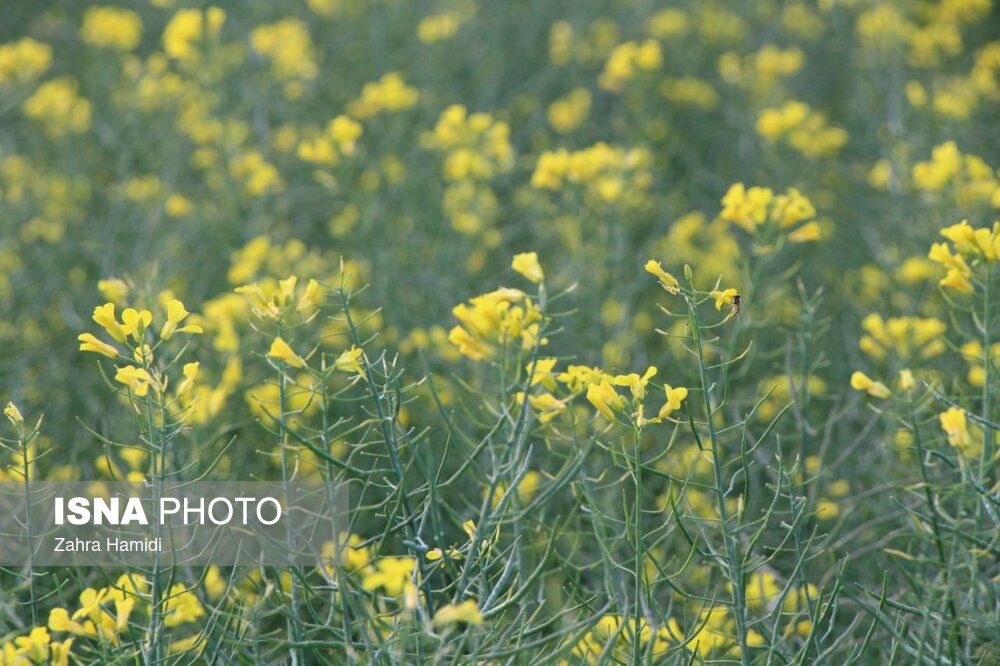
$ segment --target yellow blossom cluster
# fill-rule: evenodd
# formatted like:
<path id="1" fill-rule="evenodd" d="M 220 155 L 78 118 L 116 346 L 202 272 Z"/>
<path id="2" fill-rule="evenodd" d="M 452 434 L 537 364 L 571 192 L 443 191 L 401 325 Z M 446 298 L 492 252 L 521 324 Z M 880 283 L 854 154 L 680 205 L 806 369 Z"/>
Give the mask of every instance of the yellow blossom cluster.
<path id="1" fill-rule="evenodd" d="M 890 356 L 903 360 L 914 358 L 929 359 L 941 354 L 947 349 L 942 337 L 947 328 L 944 322 L 935 318 L 923 318 L 914 316 L 892 317 L 886 320 L 879 313 L 871 313 L 862 320 L 862 328 L 865 332 L 859 340 L 859 349 L 872 358 L 880 361 Z"/>
<path id="2" fill-rule="evenodd" d="M 780 107 L 768 108 L 761 111 L 756 124 L 756 132 L 770 141 L 783 141 L 796 151 L 809 158 L 814 158 L 835 155 L 848 141 L 848 132 L 842 128 L 830 126 L 825 116 L 802 102 L 790 101 Z"/>
<path id="3" fill-rule="evenodd" d="M 216 38 L 219 34 L 226 17 L 225 11 L 218 7 L 210 6 L 203 9 L 181 9 L 171 17 L 162 34 L 162 41 L 165 53 L 173 59 L 189 65 L 195 65 L 201 61 L 203 49 L 210 38 Z"/>
<path id="4" fill-rule="evenodd" d="M 452 311 L 460 323 L 449 331 L 449 340 L 458 347 L 462 354 L 474 360 L 492 359 L 503 350 L 508 348 L 529 350 L 537 344 L 547 344 L 546 338 L 539 339 L 540 327 L 544 317 L 540 309 L 521 289 L 502 288 L 492 292 L 473 297 L 468 302 L 457 305 Z"/>
<path id="5" fill-rule="evenodd" d="M 940 281 L 941 285 L 957 292 L 970 295 L 975 289 L 973 281 L 975 267 L 1000 262 L 1000 221 L 994 223 L 992 228 L 973 228 L 966 219 L 959 223 L 942 229 L 941 233 L 951 244 L 945 242 L 933 244 L 927 258 L 943 267 L 948 272 Z"/>
<path id="6" fill-rule="evenodd" d="M 0 44 L 0 85 L 16 82 L 29 82 L 38 78 L 46 72 L 52 63 L 52 51 L 51 46 L 27 37 L 14 42 Z"/>
<path id="7" fill-rule="evenodd" d="M 641 42 L 631 41 L 624 42 L 618 45 L 612 50 L 598 79 L 598 85 L 603 89 L 614 92 L 621 92 L 624 88 L 626 83 L 634 78 L 641 72 L 647 72 L 659 69 L 663 62 L 662 50 L 659 42 L 653 39 L 649 39 Z"/>
<path id="8" fill-rule="evenodd" d="M 510 140 L 510 130 L 507 123 L 486 113 L 469 113 L 463 105 L 452 105 L 442 112 L 433 130 L 420 137 L 424 148 L 443 154 L 442 176 L 446 184 L 444 195 L 444 209 L 453 229 L 461 233 L 472 236 L 488 230 L 495 223 L 498 209 L 496 195 L 488 183 L 496 175 L 508 172 L 513 167 L 514 153 Z M 493 247 L 499 240 L 496 234 L 486 233 L 483 238 L 488 246 Z"/>
<path id="9" fill-rule="evenodd" d="M 783 49 L 773 45 L 766 45 L 758 51 L 742 57 L 734 52 L 728 52 L 719 57 L 718 70 L 723 80 L 751 91 L 759 95 L 763 95 L 773 88 L 778 82 L 799 72 L 805 64 L 805 54 L 797 47 Z"/>
<path id="10" fill-rule="evenodd" d="M 348 103 L 347 107 L 348 114 L 355 118 L 366 119 L 385 113 L 398 113 L 416 105 L 420 96 L 418 90 L 408 85 L 402 75 L 397 72 L 389 72 L 377 80 L 365 83 L 362 87 L 360 96 Z"/>
<path id="11" fill-rule="evenodd" d="M 918 190 L 929 193 L 934 193 L 950 190 L 957 204 L 962 207 L 979 204 L 987 204 L 995 208 L 1000 206 L 1000 182 L 994 169 L 986 163 L 984 159 L 974 154 L 961 153 L 954 141 L 948 141 L 933 148 L 930 160 L 915 163 L 912 170 L 913 184 Z"/>
<path id="12" fill-rule="evenodd" d="M 587 201 L 597 204 L 612 204 L 622 200 L 627 206 L 641 198 L 641 193 L 652 185 L 651 156 L 648 150 L 640 148 L 626 149 L 601 142 L 587 148 L 576 151 L 560 150 L 543 152 L 538 158 L 531 180 L 532 186 L 540 189 L 559 190 L 568 185 L 582 186 Z"/>
<path id="13" fill-rule="evenodd" d="M 111 6 L 92 6 L 87 9 L 83 17 L 83 23 L 80 31 L 81 37 L 84 41 L 94 46 L 121 51 L 130 51 L 136 48 L 140 41 L 142 33 L 142 22 L 139 14 L 130 10 Z"/>
<path id="14" fill-rule="evenodd" d="M 78 94 L 78 83 L 69 76 L 46 81 L 22 104 L 25 116 L 40 123 L 45 133 L 52 138 L 57 138 L 65 135 L 84 132 L 90 129 L 92 110 L 90 102 Z"/>
<path id="15" fill-rule="evenodd" d="M 740 227 L 750 234 L 755 235 L 769 228 L 775 229 L 792 243 L 799 243 L 820 240 L 823 235 L 821 225 L 815 220 L 816 210 L 811 201 L 794 188 L 788 188 L 784 194 L 777 195 L 769 188 L 755 186 L 747 188 L 741 183 L 734 183 L 721 200 L 723 208 L 719 215 L 720 219 L 727 221 Z"/>
<path id="16" fill-rule="evenodd" d="M 294 19 L 286 19 L 273 23 L 259 26 L 252 31 L 250 37 L 253 48 L 259 55 L 270 63 L 270 74 L 277 81 L 286 83 L 285 94 L 290 100 L 301 96 L 302 89 L 298 83 L 316 78 L 319 70 L 314 46 L 307 26 L 304 22 Z"/>
<path id="17" fill-rule="evenodd" d="M 549 125 L 557 132 L 564 134 L 570 133 L 581 126 L 586 120 L 589 114 L 591 106 L 591 93 L 585 88 L 576 88 L 563 97 L 552 102 L 548 108 L 547 115 Z"/>

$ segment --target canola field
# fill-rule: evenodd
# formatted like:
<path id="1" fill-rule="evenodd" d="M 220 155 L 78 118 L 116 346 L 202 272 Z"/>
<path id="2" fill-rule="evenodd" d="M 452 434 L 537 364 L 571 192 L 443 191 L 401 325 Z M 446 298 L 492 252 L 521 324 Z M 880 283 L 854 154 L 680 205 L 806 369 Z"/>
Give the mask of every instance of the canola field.
<path id="1" fill-rule="evenodd" d="M 199 481 L 331 482 L 349 488 L 348 522 L 310 566 L 36 566 L 31 560 L 0 563 L 0 666 L 104 664 L 831 664 L 1000 664 L 1000 104 L 1000 13 L 991 0 L 551 0 L 369 0 L 44 2 L 5 0 L 0 7 L 0 402 L 0 484 L 7 492 L 39 482 L 152 483 Z"/>

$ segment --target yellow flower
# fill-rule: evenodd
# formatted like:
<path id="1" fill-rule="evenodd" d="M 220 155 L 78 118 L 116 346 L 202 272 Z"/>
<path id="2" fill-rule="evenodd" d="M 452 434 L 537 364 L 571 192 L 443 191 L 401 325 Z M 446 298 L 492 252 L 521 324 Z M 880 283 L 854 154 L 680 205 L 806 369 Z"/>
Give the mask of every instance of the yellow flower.
<path id="1" fill-rule="evenodd" d="M 873 380 L 865 374 L 859 371 L 855 371 L 852 375 L 850 381 L 851 385 L 855 390 L 864 391 L 877 398 L 884 399 L 891 396 L 891 391 L 882 383 Z"/>
<path id="2" fill-rule="evenodd" d="M 111 302 L 119 304 L 124 303 L 129 293 L 129 287 L 122 279 L 106 279 L 104 280 L 99 280 L 97 284 L 98 289 L 102 296 Z"/>
<path id="3" fill-rule="evenodd" d="M 276 337 L 273 342 L 267 354 L 269 356 L 283 361 L 292 367 L 301 368 L 305 366 L 305 362 L 303 358 L 297 355 L 288 344 L 280 337 Z"/>
<path id="4" fill-rule="evenodd" d="M 183 395 L 191 389 L 195 382 L 199 371 L 200 366 L 200 362 L 193 362 L 184 364 L 182 371 L 184 378 L 178 386 L 177 391 L 178 396 Z"/>
<path id="5" fill-rule="evenodd" d="M 646 387 L 652 377 L 656 375 L 657 369 L 653 366 L 649 366 L 642 378 L 636 373 L 631 373 L 627 375 L 619 375 L 614 378 L 614 385 L 629 388 L 634 398 L 641 401 L 644 397 Z"/>
<path id="6" fill-rule="evenodd" d="M 152 313 L 147 310 L 138 311 L 133 308 L 126 308 L 122 313 L 122 323 L 125 331 L 132 336 L 135 341 L 139 342 L 143 336 L 145 331 L 152 324 Z"/>
<path id="7" fill-rule="evenodd" d="M 15 638 L 14 642 L 17 647 L 17 652 L 21 657 L 25 657 L 29 660 L 27 663 L 49 663 L 49 646 L 51 638 L 46 627 L 34 627 L 29 635 Z M 19 659 L 9 663 L 17 664 L 26 663 L 23 661 Z"/>
<path id="8" fill-rule="evenodd" d="M 822 239 L 822 229 L 819 223 L 814 220 L 805 224 L 792 232 L 787 236 L 790 243 L 800 243 L 816 241 Z"/>
<path id="9" fill-rule="evenodd" d="M 476 601 L 469 599 L 457 605 L 452 604 L 448 604 L 438 609 L 434 616 L 433 621 L 435 625 L 462 622 L 474 625 L 478 625 L 482 624 L 483 620 L 482 614 Z"/>
<path id="10" fill-rule="evenodd" d="M 360 375 L 364 373 L 364 368 L 361 362 L 363 358 L 363 350 L 355 345 L 349 350 L 345 351 L 339 355 L 334 364 L 335 369 L 344 372 L 352 372 Z"/>
<path id="11" fill-rule="evenodd" d="M 915 385 L 914 375 L 910 369 L 904 369 L 900 371 L 899 378 L 899 385 L 901 390 L 905 391 L 909 391 L 913 389 Z"/>
<path id="12" fill-rule="evenodd" d="M 517 272 L 532 282 L 538 284 L 544 280 L 544 273 L 539 263 L 537 253 L 533 252 L 516 254 L 512 262 L 511 267 Z"/>
<path id="13" fill-rule="evenodd" d="M 688 394 L 688 389 L 684 387 L 673 388 L 669 385 L 665 385 L 666 402 L 660 410 L 658 414 L 657 418 L 662 419 L 666 418 L 674 411 L 680 408 L 683 400 L 685 400 Z"/>
<path id="14" fill-rule="evenodd" d="M 79 351 L 92 351 L 106 356 L 113 359 L 118 357 L 118 351 L 115 347 L 100 340 L 90 333 L 83 333 L 78 336 L 78 339 L 81 343 Z"/>
<path id="15" fill-rule="evenodd" d="M 84 14 L 82 27 L 80 31 L 81 37 L 84 41 L 95 46 L 109 48 L 122 51 L 130 51 L 138 46 L 142 31 L 142 22 L 138 14 L 129 10 L 108 6 L 110 7 L 89 7 Z"/>
<path id="16" fill-rule="evenodd" d="M 164 325 L 159 336 L 163 340 L 168 340 L 176 332 L 198 334 L 203 333 L 203 329 L 199 326 L 195 325 L 189 325 L 178 329 L 177 325 L 189 315 L 182 302 L 176 299 L 171 299 L 167 305 L 167 321 Z"/>
<path id="17" fill-rule="evenodd" d="M 118 322 L 115 315 L 115 305 L 109 302 L 94 309 L 92 317 L 95 322 L 106 330 L 112 338 L 121 343 L 125 342 L 127 338 L 127 332 Z"/>
<path id="18" fill-rule="evenodd" d="M 115 380 L 128 386 L 132 393 L 139 397 L 143 397 L 147 395 L 149 387 L 154 383 L 152 378 L 146 370 L 129 365 L 117 369 Z"/>
<path id="19" fill-rule="evenodd" d="M 729 288 L 722 291 L 714 290 L 709 293 L 710 297 L 715 299 L 715 307 L 717 311 L 721 310 L 723 306 L 731 306 L 734 302 L 735 297 L 738 295 L 738 291 L 734 288 Z"/>
<path id="20" fill-rule="evenodd" d="M 313 310 L 319 302 L 321 302 L 323 297 L 319 283 L 314 279 L 310 279 L 305 290 L 296 307 L 296 312 L 305 312 Z"/>
<path id="21" fill-rule="evenodd" d="M 626 404 L 625 398 L 618 394 L 607 379 L 603 379 L 599 384 L 591 384 L 587 389 L 586 398 L 597 410 L 603 417 L 609 421 L 615 422 L 615 411 L 619 411 L 625 408 Z"/>
<path id="22" fill-rule="evenodd" d="M 644 267 L 645 270 L 657 277 L 662 287 L 669 292 L 675 294 L 680 292 L 679 284 L 676 278 L 664 270 L 658 261 L 650 259 L 646 263 Z"/>
<path id="23" fill-rule="evenodd" d="M 375 564 L 374 568 L 369 568 L 367 572 L 362 579 L 362 587 L 366 590 L 373 591 L 381 588 L 388 597 L 399 597 L 408 587 L 413 585 L 411 578 L 416 562 L 412 557 L 382 557 Z"/>
<path id="24" fill-rule="evenodd" d="M 107 590 L 103 589 L 99 591 L 92 588 L 87 588 L 79 595 L 80 608 L 72 614 L 72 619 L 76 620 L 84 617 L 88 617 L 95 622 L 99 621 L 102 613 L 100 606 L 107 594 Z"/>
<path id="25" fill-rule="evenodd" d="M 949 444 L 965 457 L 973 459 L 979 457 L 982 451 L 982 443 L 969 431 L 965 411 L 956 407 L 952 407 L 940 414 L 939 418 L 941 426 L 948 438 Z"/>
<path id="26" fill-rule="evenodd" d="M 23 423 L 23 417 L 18 408 L 13 402 L 8 402 L 3 412 L 15 427 Z"/>

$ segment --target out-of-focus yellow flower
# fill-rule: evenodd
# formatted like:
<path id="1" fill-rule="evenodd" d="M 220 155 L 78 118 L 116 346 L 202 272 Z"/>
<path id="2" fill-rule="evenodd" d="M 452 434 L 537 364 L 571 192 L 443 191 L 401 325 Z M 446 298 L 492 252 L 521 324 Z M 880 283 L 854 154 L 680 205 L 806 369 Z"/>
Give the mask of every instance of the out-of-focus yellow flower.
<path id="1" fill-rule="evenodd" d="M 406 83 L 404 78 L 399 72 L 389 72 L 380 79 L 366 83 L 362 88 L 360 97 L 348 103 L 347 110 L 350 115 L 355 118 L 364 119 L 372 117 L 382 113 L 396 113 L 415 106 L 419 99 L 419 91 Z"/>
<path id="2" fill-rule="evenodd" d="M 362 580 L 362 585 L 365 590 L 373 591 L 380 589 L 389 597 L 399 597 L 408 587 L 414 585 L 410 578 L 417 562 L 411 557 L 393 557 L 381 557 L 376 561 L 374 569 L 365 574 Z"/>
<path id="3" fill-rule="evenodd" d="M 861 391 L 865 391 L 876 398 L 885 399 L 891 397 L 891 391 L 881 382 L 875 381 L 861 371 L 855 371 L 852 375 L 850 381 L 852 388 Z"/>
<path id="4" fill-rule="evenodd" d="M 913 389 L 915 385 L 915 382 L 913 372 L 909 369 L 902 369 L 899 374 L 899 385 L 901 390 L 905 391 L 909 391 Z"/>
<path id="5" fill-rule="evenodd" d="M 947 436 L 950 445 L 967 459 L 975 459 L 979 457 L 982 451 L 982 441 L 969 430 L 965 411 L 956 407 L 952 407 L 939 415 L 940 424 Z"/>
<path id="6" fill-rule="evenodd" d="M 433 620 L 434 625 L 438 625 L 461 622 L 473 625 L 478 625 L 482 624 L 483 620 L 482 614 L 476 601 L 469 599 L 456 605 L 452 604 L 447 604 L 436 611 Z"/>
<path id="7" fill-rule="evenodd" d="M 54 139 L 69 133 L 81 133 L 91 129 L 91 103 L 79 95 L 77 82 L 70 77 L 61 77 L 44 82 L 22 105 L 25 116 L 41 123 L 46 134 Z"/>
<path id="8" fill-rule="evenodd" d="M 218 35 L 226 17 L 225 11 L 217 7 L 210 6 L 204 9 L 181 9 L 173 16 L 164 29 L 162 39 L 164 50 L 169 57 L 183 61 L 193 62 L 199 60 L 201 43 L 206 37 L 214 37 Z"/>
<path id="9" fill-rule="evenodd" d="M 567 134 L 580 127 L 589 115 L 591 107 L 591 93 L 584 88 L 576 88 L 564 97 L 556 100 L 548 107 L 547 116 L 549 124 L 557 133 Z"/>
<path id="10" fill-rule="evenodd" d="M 0 44 L 0 85 L 10 82 L 27 82 L 35 80 L 47 71 L 51 64 L 52 58 L 52 50 L 50 46 L 30 38 L 24 38 L 15 42 Z"/>
<path id="11" fill-rule="evenodd" d="M 539 262 L 537 253 L 533 252 L 528 252 L 515 255 L 512 262 L 511 267 L 517 272 L 533 283 L 541 283 L 544 279 L 544 273 Z"/>
<path id="12" fill-rule="evenodd" d="M 876 359 L 883 359 L 891 352 L 904 361 L 913 358 L 929 359 L 939 355 L 945 351 L 945 346 L 941 338 L 947 327 L 942 321 L 935 318 L 922 318 L 913 316 L 895 317 L 885 320 L 877 313 L 871 313 L 862 320 L 862 327 L 866 332 L 859 340 L 859 347 L 863 352 Z"/>
<path id="13" fill-rule="evenodd" d="M 182 372 L 184 378 L 177 387 L 177 395 L 180 396 L 185 394 L 191 390 L 197 378 L 199 372 L 200 364 L 198 361 L 184 364 Z"/>
<path id="14" fill-rule="evenodd" d="M 107 6 L 92 6 L 85 11 L 80 32 L 82 40 L 97 47 L 109 48 L 121 51 L 131 51 L 138 46 L 142 32 L 142 22 L 140 16 L 135 12 L 123 8 Z"/>
<path id="15" fill-rule="evenodd" d="M 98 281 L 97 286 L 99 291 L 103 297 L 112 303 L 120 305 L 124 303 L 129 293 L 129 287 L 122 279 L 106 279 Z"/>
<path id="16" fill-rule="evenodd" d="M 292 367 L 299 368 L 305 367 L 305 363 L 304 359 L 295 353 L 285 340 L 284 341 L 280 336 L 275 338 L 267 354 L 269 356 L 283 361 Z"/>
<path id="17" fill-rule="evenodd" d="M 659 68 L 662 63 L 662 52 L 659 42 L 651 38 L 642 42 L 629 41 L 616 46 L 612 51 L 607 60 L 603 71 L 598 79 L 599 86 L 604 89 L 615 92 L 621 92 L 628 81 L 632 79 L 641 71 L 651 71 Z"/>

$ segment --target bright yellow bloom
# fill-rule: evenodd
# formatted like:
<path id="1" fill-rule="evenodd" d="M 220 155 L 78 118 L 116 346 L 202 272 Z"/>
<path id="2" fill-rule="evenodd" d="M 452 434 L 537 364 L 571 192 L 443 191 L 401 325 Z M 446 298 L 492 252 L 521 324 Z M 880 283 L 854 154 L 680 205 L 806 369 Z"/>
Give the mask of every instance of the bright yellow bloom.
<path id="1" fill-rule="evenodd" d="M 850 381 L 851 385 L 855 390 L 864 391 L 877 398 L 884 399 L 891 396 L 891 392 L 883 383 L 873 380 L 861 371 L 855 371 L 852 375 Z"/>
<path id="2" fill-rule="evenodd" d="M 656 375 L 657 369 L 653 366 L 649 366 L 641 378 L 637 373 L 631 373 L 627 375 L 619 375 L 614 378 L 614 386 L 628 387 L 632 394 L 633 398 L 640 401 L 644 399 L 646 387 L 652 377 Z"/>
<path id="3" fill-rule="evenodd" d="M 273 342 L 267 354 L 269 356 L 283 361 L 292 367 L 298 368 L 302 368 L 306 365 L 304 359 L 295 353 L 285 340 L 280 337 L 276 337 Z"/>
<path id="4" fill-rule="evenodd" d="M 126 341 L 128 332 L 118 322 L 115 316 L 115 305 L 109 302 L 101 306 L 95 307 L 92 317 L 95 322 L 102 327 L 117 341 L 123 343 Z"/>
<path id="5" fill-rule="evenodd" d="M 717 311 L 721 310 L 723 306 L 731 306 L 734 302 L 735 297 L 738 295 L 738 291 L 734 288 L 729 288 L 722 291 L 714 290 L 709 293 L 710 297 L 715 299 L 715 307 Z"/>
<path id="6" fill-rule="evenodd" d="M 143 310 L 139 311 L 133 308 L 126 308 L 122 313 L 122 322 L 124 330 L 138 343 L 143 336 L 145 331 L 152 324 L 152 313 L 148 310 Z"/>
<path id="7" fill-rule="evenodd" d="M 672 275 L 664 270 L 658 261 L 650 259 L 646 263 L 644 267 L 645 270 L 657 277 L 662 287 L 669 292 L 675 294 L 680 292 L 679 284 L 676 278 Z"/>
<path id="8" fill-rule="evenodd" d="M 544 280 L 544 273 L 539 263 L 537 253 L 533 252 L 516 254 L 512 262 L 511 267 L 517 272 L 532 282 L 538 284 Z"/>
<path id="9" fill-rule="evenodd" d="M 189 325 L 178 329 L 177 325 L 189 315 L 182 302 L 176 299 L 172 299 L 167 305 L 167 321 L 161 330 L 160 337 L 163 340 L 168 340 L 175 332 L 197 334 L 203 333 L 203 329 L 199 326 L 195 325 Z"/>
<path id="10" fill-rule="evenodd" d="M 626 399 L 618 394 L 608 380 L 604 379 L 598 384 L 591 384 L 587 389 L 586 398 L 597 410 L 604 418 L 611 422 L 615 422 L 615 411 L 620 411 L 624 409 L 626 405 Z"/>
<path id="11" fill-rule="evenodd" d="M 113 359 L 118 357 L 118 350 L 113 346 L 100 340 L 90 333 L 83 333 L 78 336 L 78 339 L 81 343 L 79 351 L 89 351 L 98 353 Z"/>
<path id="12" fill-rule="evenodd" d="M 662 419 L 666 418 L 674 411 L 680 408 L 682 403 L 686 398 L 688 394 L 688 389 L 684 387 L 680 387 L 674 388 L 669 385 L 664 385 L 666 402 L 660 410 L 658 414 L 657 418 Z"/>
<path id="13" fill-rule="evenodd" d="M 437 610 L 434 616 L 433 621 L 435 625 L 462 622 L 469 624 L 476 625 L 482 624 L 483 620 L 482 614 L 476 601 L 469 599 L 457 605 L 452 604 L 448 604 Z"/>
<path id="14" fill-rule="evenodd" d="M 352 348 L 341 353 L 335 361 L 334 366 L 338 371 L 354 373 L 359 375 L 364 374 L 364 368 L 362 361 L 364 357 L 364 353 L 362 349 L 356 346 L 352 346 Z"/>
<path id="15" fill-rule="evenodd" d="M 117 369 L 115 380 L 128 386 L 132 393 L 139 397 L 143 397 L 147 395 L 149 387 L 154 384 L 154 380 L 145 369 L 135 367 L 135 366 L 128 365 Z"/>
<path id="16" fill-rule="evenodd" d="M 85 617 L 87 617 L 96 622 L 99 622 L 102 612 L 100 606 L 107 594 L 107 589 L 96 590 L 92 588 L 87 588 L 79 596 L 80 607 L 72 616 L 73 621 Z"/>

